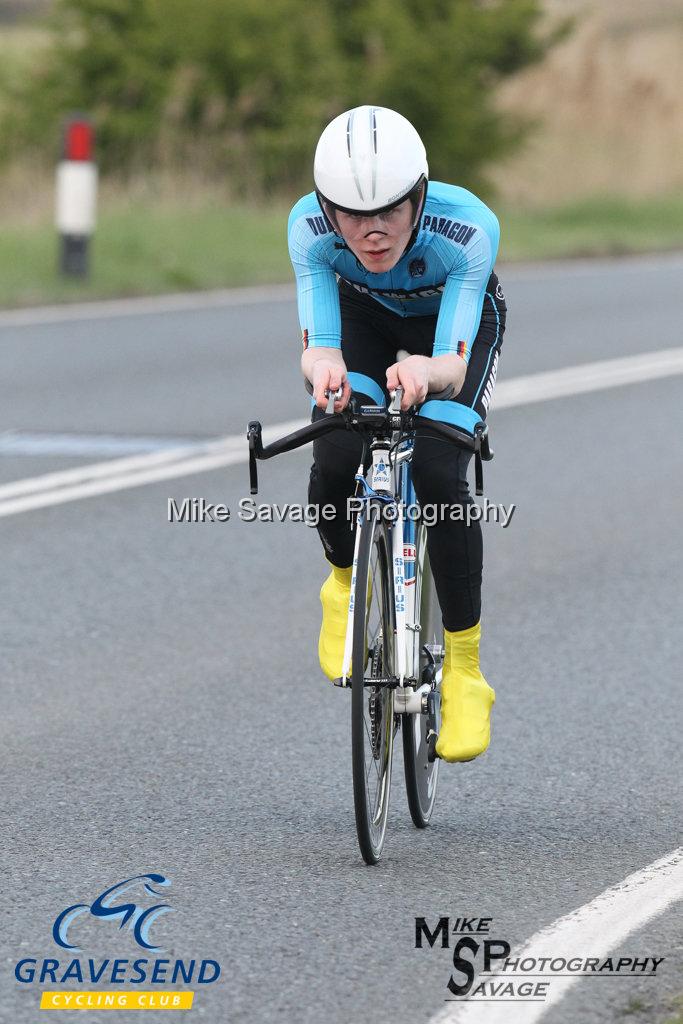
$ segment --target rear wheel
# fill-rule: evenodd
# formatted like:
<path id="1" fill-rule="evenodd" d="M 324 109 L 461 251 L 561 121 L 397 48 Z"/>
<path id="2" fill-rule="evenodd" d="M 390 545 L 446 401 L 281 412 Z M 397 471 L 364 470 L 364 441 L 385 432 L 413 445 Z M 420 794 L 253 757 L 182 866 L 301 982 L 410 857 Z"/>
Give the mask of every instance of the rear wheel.
<path id="1" fill-rule="evenodd" d="M 352 659 L 352 759 L 355 814 L 359 846 L 364 860 L 369 864 L 378 863 L 385 838 L 390 792 L 394 729 L 394 710 L 393 689 L 378 682 L 394 676 L 394 613 L 392 564 L 390 535 L 386 526 L 373 511 L 373 505 L 369 503 L 367 513 L 359 527 L 361 534 L 354 592 L 354 613 Z"/>
<path id="2" fill-rule="evenodd" d="M 430 567 L 426 544 L 427 532 L 425 526 L 419 526 L 416 540 L 416 583 L 415 607 L 420 625 L 420 683 L 429 683 L 434 686 L 429 698 L 429 714 L 406 714 L 402 716 L 404 766 L 408 804 L 413 822 L 417 828 L 425 828 L 429 823 L 435 803 L 440 759 L 434 757 L 434 748 L 440 725 L 440 671 L 444 640 L 441 613 Z"/>

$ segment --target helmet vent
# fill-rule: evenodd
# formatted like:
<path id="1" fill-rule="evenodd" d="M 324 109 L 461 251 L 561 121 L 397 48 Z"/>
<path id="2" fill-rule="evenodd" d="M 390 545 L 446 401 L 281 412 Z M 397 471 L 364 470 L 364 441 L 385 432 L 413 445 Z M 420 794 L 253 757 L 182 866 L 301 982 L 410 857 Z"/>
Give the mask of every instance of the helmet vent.
<path id="1" fill-rule="evenodd" d="M 372 175 L 372 199 L 374 200 L 376 196 L 377 166 L 377 128 L 376 123 L 375 108 L 371 108 L 370 115 L 370 123 L 373 146 Z"/>
<path id="2" fill-rule="evenodd" d="M 358 194 L 361 200 L 365 201 L 358 173 L 355 151 L 352 147 L 352 140 L 355 112 L 355 110 L 350 113 L 347 125 L 347 149 L 351 164 L 351 169 Z"/>

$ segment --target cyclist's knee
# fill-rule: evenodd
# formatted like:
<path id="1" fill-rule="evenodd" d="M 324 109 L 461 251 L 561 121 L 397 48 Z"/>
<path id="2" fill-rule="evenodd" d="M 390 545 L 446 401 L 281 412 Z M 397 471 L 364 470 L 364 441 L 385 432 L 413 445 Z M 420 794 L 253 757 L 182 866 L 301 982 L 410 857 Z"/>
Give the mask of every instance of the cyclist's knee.
<path id="1" fill-rule="evenodd" d="M 362 443 L 359 437 L 351 434 L 332 441 L 326 438 L 319 439 L 314 444 L 314 461 L 311 471 L 311 489 L 319 488 L 326 491 L 345 492 L 351 493 L 354 486 L 354 479 L 362 453 Z"/>
<path id="2" fill-rule="evenodd" d="M 470 454 L 462 449 L 457 448 L 445 441 L 420 435 L 416 440 L 412 464 L 412 475 L 417 497 L 422 504 L 443 502 L 454 503 L 468 503 L 470 499 L 467 477 L 467 470 Z"/>

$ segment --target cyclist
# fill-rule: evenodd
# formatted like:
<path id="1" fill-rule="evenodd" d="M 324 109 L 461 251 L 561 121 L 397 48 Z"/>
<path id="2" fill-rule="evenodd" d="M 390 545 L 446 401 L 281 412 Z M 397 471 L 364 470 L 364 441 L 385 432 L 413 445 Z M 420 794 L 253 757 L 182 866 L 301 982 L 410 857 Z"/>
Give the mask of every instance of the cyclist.
<path id="1" fill-rule="evenodd" d="M 325 414 L 325 390 L 344 389 L 333 407 L 337 413 L 347 405 L 352 390 L 374 404 L 384 404 L 390 391 L 402 386 L 404 410 L 452 384 L 455 397 L 449 401 L 431 400 L 423 406 L 423 414 L 472 432 L 476 422 L 485 417 L 494 384 L 506 317 L 505 299 L 493 269 L 500 232 L 496 217 L 476 196 L 461 187 L 429 181 L 426 151 L 415 128 L 400 114 L 384 107 L 361 106 L 337 116 L 322 132 L 314 159 L 315 191 L 301 198 L 290 213 L 288 231 L 290 254 L 297 281 L 298 306 L 303 338 L 302 372 L 314 385 L 314 420 Z M 436 750 L 447 761 L 469 761 L 487 749 L 490 738 L 490 712 L 496 695 L 482 675 L 479 664 L 482 558 L 482 535 L 478 521 L 467 522 L 464 507 L 471 503 L 466 473 L 471 453 L 417 431 L 411 466 L 418 501 L 447 509 L 428 530 L 428 550 L 445 629 L 445 656 L 442 681 L 442 722 Z M 332 680 L 341 674 L 350 593 L 354 540 L 347 514 L 347 499 L 353 494 L 362 441 L 354 432 L 336 431 L 316 441 L 308 491 L 311 505 L 333 504 L 337 515 L 331 520 L 320 519 L 318 529 L 331 570 L 320 591 L 323 614 L 318 654 L 323 672 Z M 397 351 L 408 355 L 398 362 Z"/>

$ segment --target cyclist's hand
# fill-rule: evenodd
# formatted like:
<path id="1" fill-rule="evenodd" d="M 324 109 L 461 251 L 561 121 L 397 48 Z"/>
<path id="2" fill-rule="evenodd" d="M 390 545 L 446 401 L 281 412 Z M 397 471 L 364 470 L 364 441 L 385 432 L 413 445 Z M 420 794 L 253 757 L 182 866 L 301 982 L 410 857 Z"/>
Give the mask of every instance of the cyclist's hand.
<path id="1" fill-rule="evenodd" d="M 401 402 L 401 408 L 404 412 L 414 405 L 422 403 L 425 399 L 428 392 L 429 378 L 429 357 L 412 355 L 390 366 L 386 371 L 387 381 L 387 390 L 392 393 L 400 385 L 403 389 L 403 394 Z"/>
<path id="2" fill-rule="evenodd" d="M 319 360 L 314 363 L 312 375 L 313 396 L 317 406 L 323 410 L 327 410 L 328 400 L 325 394 L 326 391 L 334 392 L 343 387 L 342 397 L 334 402 L 334 413 L 344 409 L 349 402 L 351 391 L 347 376 L 346 368 L 342 364 L 325 360 Z"/>

